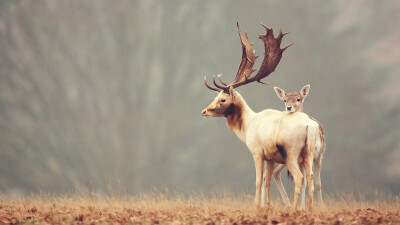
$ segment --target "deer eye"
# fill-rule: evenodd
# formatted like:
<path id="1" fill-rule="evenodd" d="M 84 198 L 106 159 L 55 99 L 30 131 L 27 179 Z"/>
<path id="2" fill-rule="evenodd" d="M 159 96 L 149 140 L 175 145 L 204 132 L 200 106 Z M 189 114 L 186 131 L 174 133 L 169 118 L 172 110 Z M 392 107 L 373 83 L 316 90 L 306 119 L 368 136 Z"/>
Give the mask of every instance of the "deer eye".
<path id="1" fill-rule="evenodd" d="M 300 102 L 302 100 L 299 98 L 298 97 L 297 102 Z"/>
<path id="2" fill-rule="evenodd" d="M 282 100 L 285 102 L 286 104 L 286 100 Z"/>
<path id="3" fill-rule="evenodd" d="M 221 101 L 223 104 L 226 100 L 227 99 L 221 99 Z"/>

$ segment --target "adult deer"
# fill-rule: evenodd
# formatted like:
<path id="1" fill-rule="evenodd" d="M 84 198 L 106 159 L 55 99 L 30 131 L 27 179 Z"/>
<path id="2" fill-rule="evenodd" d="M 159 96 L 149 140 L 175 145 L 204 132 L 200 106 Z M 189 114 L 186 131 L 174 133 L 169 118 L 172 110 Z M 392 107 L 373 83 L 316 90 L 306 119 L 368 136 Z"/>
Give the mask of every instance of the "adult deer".
<path id="1" fill-rule="evenodd" d="M 294 113 L 295 112 L 304 112 L 303 105 L 304 101 L 308 94 L 310 90 L 310 85 L 305 85 L 299 92 L 295 92 L 287 93 L 279 87 L 273 87 L 278 97 L 279 98 L 284 101 L 286 111 Z M 309 116 L 309 118 L 313 120 L 318 123 L 319 127 L 319 138 L 321 142 L 316 147 L 314 154 L 314 164 L 316 177 L 315 178 L 315 183 L 318 194 L 319 201 L 322 206 L 324 205 L 322 197 L 321 184 L 320 174 L 322 165 L 322 158 L 326 148 L 324 130 L 322 125 L 315 119 Z M 287 194 L 281 181 L 280 176 L 281 171 L 283 170 L 285 166 L 281 164 L 275 164 L 273 174 L 276 184 L 283 200 L 288 206 L 289 202 L 289 199 Z M 305 182 L 302 187 L 301 196 L 301 207 L 304 208 L 305 206 Z M 267 176 L 263 176 L 263 181 L 265 182 Z M 264 192 L 262 195 L 262 199 L 264 202 Z M 268 167 L 264 167 L 264 171 L 266 171 Z"/>
<path id="2" fill-rule="evenodd" d="M 309 190 L 309 201 L 310 211 L 312 208 L 312 195 L 314 190 L 313 181 L 312 163 L 315 146 L 319 140 L 317 139 L 318 124 L 303 113 L 297 113 L 281 112 L 276 110 L 268 109 L 258 113 L 254 112 L 246 103 L 242 97 L 234 88 L 256 81 L 262 83 L 261 79 L 266 77 L 275 70 L 282 56 L 283 51 L 292 45 L 290 44 L 281 49 L 279 48 L 283 37 L 286 33 L 280 32 L 277 38 L 274 37 L 272 29 L 262 24 L 266 30 L 266 34 L 259 37 L 263 42 L 265 47 L 264 58 L 256 75 L 250 76 L 254 71 L 253 66 L 256 58 L 247 34 L 243 35 L 238 24 L 238 31 L 242 46 L 242 59 L 236 76 L 233 82 L 228 84 L 224 82 L 218 77 L 221 84 L 217 83 L 214 75 L 213 80 L 215 87 L 208 86 L 205 76 L 204 80 L 206 87 L 219 93 L 212 103 L 202 111 L 202 115 L 206 117 L 227 117 L 227 127 L 233 131 L 247 146 L 252 154 L 254 159 L 256 171 L 256 184 L 255 205 L 259 208 L 260 202 L 264 160 L 266 160 L 267 171 L 266 178 L 266 183 L 267 203 L 270 201 L 269 195 L 270 183 L 273 167 L 275 163 L 285 164 L 292 175 L 295 183 L 295 188 L 293 198 L 291 205 L 292 209 L 296 208 L 304 176 L 300 167 L 305 166 L 307 175 Z"/>

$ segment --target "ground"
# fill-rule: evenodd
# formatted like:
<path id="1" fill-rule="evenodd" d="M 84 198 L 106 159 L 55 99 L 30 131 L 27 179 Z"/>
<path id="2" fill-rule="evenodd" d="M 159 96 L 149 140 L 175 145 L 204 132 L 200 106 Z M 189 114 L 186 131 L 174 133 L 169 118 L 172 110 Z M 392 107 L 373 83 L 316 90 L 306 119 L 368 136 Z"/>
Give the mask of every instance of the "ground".
<path id="1" fill-rule="evenodd" d="M 400 224 L 400 197 L 393 197 L 384 199 L 367 201 L 357 201 L 351 198 L 333 199 L 327 198 L 325 209 L 315 203 L 314 212 L 302 211 L 291 211 L 282 206 L 279 199 L 274 200 L 271 207 L 267 208 L 256 209 L 253 205 L 252 196 L 233 197 L 235 196 L 215 197 L 211 198 L 187 196 L 183 197 L 168 197 L 161 195 L 151 195 L 153 196 L 129 197 L 98 197 L 66 196 L 62 197 L 46 196 L 15 197 L 5 196 L 0 196 L 0 224 L 7 224 L 336 224 Z"/>

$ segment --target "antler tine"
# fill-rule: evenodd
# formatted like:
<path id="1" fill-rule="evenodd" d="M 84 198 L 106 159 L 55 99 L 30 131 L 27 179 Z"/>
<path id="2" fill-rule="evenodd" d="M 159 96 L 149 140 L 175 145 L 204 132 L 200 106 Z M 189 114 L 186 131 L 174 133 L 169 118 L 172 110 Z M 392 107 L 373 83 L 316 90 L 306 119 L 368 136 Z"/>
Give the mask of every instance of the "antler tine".
<path id="1" fill-rule="evenodd" d="M 283 37 L 284 36 L 290 33 L 288 32 L 282 33 L 282 29 L 280 26 L 280 32 L 279 36 Z"/>
<path id="2" fill-rule="evenodd" d="M 262 22 L 261 24 L 267 31 L 271 29 L 270 28 L 264 24 Z"/>
<path id="3" fill-rule="evenodd" d="M 215 80 L 215 75 L 213 75 L 213 83 L 216 87 L 221 89 L 225 91 L 227 91 L 229 87 L 225 86 L 225 87 L 218 85 Z"/>
<path id="4" fill-rule="evenodd" d="M 220 75 L 217 76 L 219 80 L 223 85 L 227 86 L 227 83 L 223 82 Z"/>
<path id="5" fill-rule="evenodd" d="M 282 38 L 286 35 L 290 33 L 288 32 L 282 33 L 282 28 L 280 28 L 279 34 L 277 38 L 279 45 L 281 44 Z"/>
<path id="6" fill-rule="evenodd" d="M 263 82 L 260 80 L 257 81 L 257 82 L 262 84 L 265 85 L 270 85 L 270 83 Z"/>
<path id="7" fill-rule="evenodd" d="M 271 33 L 273 37 L 274 36 L 273 33 L 273 29 L 268 27 L 269 26 L 264 25 L 266 24 L 261 23 L 261 24 L 266 30 L 267 34 L 265 35 L 270 35 Z"/>
<path id="8" fill-rule="evenodd" d="M 206 76 L 204 76 L 204 82 L 206 87 L 210 89 L 218 92 L 222 91 L 222 89 L 216 88 L 212 88 L 214 87 L 209 86 L 206 80 Z"/>
<path id="9" fill-rule="evenodd" d="M 286 50 L 288 48 L 294 44 L 295 43 L 291 43 L 285 46 L 285 47 L 281 49 L 282 52 Z"/>

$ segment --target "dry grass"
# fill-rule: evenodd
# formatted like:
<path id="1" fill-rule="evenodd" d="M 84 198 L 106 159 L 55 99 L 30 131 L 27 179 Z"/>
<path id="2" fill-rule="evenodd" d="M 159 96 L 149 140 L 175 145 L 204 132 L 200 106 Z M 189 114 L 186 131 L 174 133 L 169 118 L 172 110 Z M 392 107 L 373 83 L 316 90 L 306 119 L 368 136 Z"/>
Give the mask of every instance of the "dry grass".
<path id="1" fill-rule="evenodd" d="M 4 196 L 0 196 L 0 223 L 25 224 L 150 224 L 285 224 L 400 224 L 400 197 L 382 198 L 372 201 L 356 201 L 352 196 L 343 196 L 340 200 L 326 199 L 326 209 L 321 209 L 316 203 L 314 213 L 299 211 L 293 212 L 283 207 L 278 199 L 273 202 L 273 207 L 269 208 L 255 209 L 253 205 L 251 196 L 235 197 L 231 195 L 210 198 L 202 197 L 168 197 L 160 194 L 137 197 L 92 197 L 70 196 L 59 197 L 43 196 L 33 196 L 20 198 Z"/>

